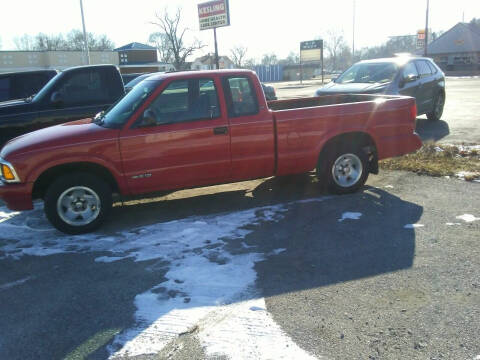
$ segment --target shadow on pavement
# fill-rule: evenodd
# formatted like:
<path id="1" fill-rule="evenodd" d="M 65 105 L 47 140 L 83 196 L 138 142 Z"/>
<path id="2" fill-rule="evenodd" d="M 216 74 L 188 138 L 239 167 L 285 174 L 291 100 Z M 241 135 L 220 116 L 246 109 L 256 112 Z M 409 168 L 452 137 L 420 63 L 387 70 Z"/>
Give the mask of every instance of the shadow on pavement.
<path id="1" fill-rule="evenodd" d="M 222 213 L 234 213 L 243 209 L 280 205 L 283 210 L 275 220 L 267 220 L 260 224 L 248 224 L 245 228 L 251 232 L 242 239 L 225 239 L 223 249 L 230 255 L 253 253 L 265 254 L 264 260 L 256 263 L 257 285 L 266 297 L 329 285 L 406 269 L 412 266 L 415 250 L 415 233 L 413 229 L 405 229 L 403 225 L 416 223 L 421 216 L 424 208 L 377 188 L 365 187 L 363 191 L 351 195 L 326 197 L 310 174 L 279 179 L 274 178 L 253 182 L 254 187 L 224 187 L 224 192 L 143 204 L 115 207 L 106 234 L 192 216 L 205 216 Z M 103 334 L 107 334 L 103 344 L 98 338 L 95 352 L 84 350 L 95 358 L 106 358 L 105 344 L 111 341 L 114 331 L 130 327 L 135 316 L 134 296 L 162 283 L 169 264 L 164 261 L 155 270 L 145 271 L 152 263 L 127 260 L 111 263 L 95 263 L 94 259 L 99 253 L 85 253 L 79 254 L 62 254 L 43 257 L 27 257 L 18 262 L 7 260 L 0 263 L 2 272 L 18 272 L 19 263 L 32 267 L 22 275 L 38 277 L 27 287 L 20 287 L 12 292 L 0 292 L 1 310 L 0 334 L 10 333 L 0 341 L 0 354 L 26 359 L 58 358 L 63 357 Z M 204 248 L 197 249 L 188 256 L 209 258 L 218 249 L 205 244 Z M 361 213 L 358 220 L 347 219 L 339 222 L 345 212 Z M 222 263 L 215 263 L 213 269 L 222 273 Z M 279 247 L 287 250 L 272 256 Z M 148 328 L 152 323 L 146 323 L 139 331 Z M 165 314 L 174 309 L 166 307 Z M 165 241 L 160 235 L 158 242 Z"/>
<path id="2" fill-rule="evenodd" d="M 427 141 L 437 141 L 449 135 L 450 131 L 449 126 L 447 122 L 443 120 L 435 121 L 431 121 L 425 118 L 417 118 L 416 123 L 416 131 L 424 142 Z"/>

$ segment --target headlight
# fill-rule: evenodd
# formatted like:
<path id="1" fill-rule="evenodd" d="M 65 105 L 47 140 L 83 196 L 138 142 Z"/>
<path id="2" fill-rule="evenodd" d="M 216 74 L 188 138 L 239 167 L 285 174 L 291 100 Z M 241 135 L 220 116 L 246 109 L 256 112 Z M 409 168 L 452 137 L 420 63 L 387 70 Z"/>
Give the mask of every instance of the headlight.
<path id="1" fill-rule="evenodd" d="M 20 180 L 13 166 L 8 162 L 0 158 L 1 179 L 5 182 L 9 183 L 13 183 L 20 182 Z"/>

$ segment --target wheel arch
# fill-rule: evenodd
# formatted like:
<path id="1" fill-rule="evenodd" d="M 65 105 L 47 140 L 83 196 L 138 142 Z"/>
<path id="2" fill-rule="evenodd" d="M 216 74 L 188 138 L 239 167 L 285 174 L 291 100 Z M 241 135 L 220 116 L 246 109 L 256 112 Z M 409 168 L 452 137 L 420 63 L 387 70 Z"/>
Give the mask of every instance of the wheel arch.
<path id="1" fill-rule="evenodd" d="M 319 154 L 318 159 L 318 163 L 321 163 L 325 158 L 329 150 L 336 147 L 342 146 L 345 144 L 354 144 L 363 148 L 365 152 L 369 155 L 370 166 L 369 167 L 371 173 L 378 174 L 378 162 L 377 147 L 375 141 L 371 135 L 366 132 L 358 131 L 351 131 L 353 132 L 342 133 L 335 136 L 326 141 L 322 147 Z"/>
<path id="2" fill-rule="evenodd" d="M 56 165 L 45 170 L 40 174 L 34 182 L 32 193 L 32 199 L 43 198 L 48 187 L 55 179 L 64 174 L 75 172 L 80 172 L 93 174 L 101 178 L 109 185 L 113 192 L 119 192 L 120 188 L 116 179 L 109 169 L 99 164 L 91 162 L 70 162 L 72 163 L 67 163 Z"/>

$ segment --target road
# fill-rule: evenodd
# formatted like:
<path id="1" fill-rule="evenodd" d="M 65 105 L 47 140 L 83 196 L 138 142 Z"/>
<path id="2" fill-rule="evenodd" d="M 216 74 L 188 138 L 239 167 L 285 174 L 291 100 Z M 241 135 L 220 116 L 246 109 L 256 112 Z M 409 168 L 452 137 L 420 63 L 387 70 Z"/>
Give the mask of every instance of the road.
<path id="1" fill-rule="evenodd" d="M 383 172 L 371 177 L 362 192 L 345 196 L 329 196 L 321 192 L 315 180 L 309 175 L 280 180 L 274 178 L 172 193 L 165 197 L 116 206 L 108 223 L 98 233 L 79 236 L 65 236 L 52 229 L 44 217 L 40 203 L 32 212 L 14 213 L 0 207 L 0 359 L 104 359 L 109 356 L 120 359 L 197 359 L 220 358 L 243 359 L 354 359 L 476 359 L 480 352 L 480 249 L 478 245 L 480 229 L 480 184 L 451 179 L 425 177 L 402 172 Z"/>
<path id="2" fill-rule="evenodd" d="M 435 122 L 428 121 L 425 116 L 420 116 L 417 120 L 417 131 L 424 141 L 430 140 L 443 143 L 462 144 L 462 143 L 475 145 L 480 144 L 480 103 L 479 99 L 480 89 L 480 78 L 451 78 L 447 77 L 446 84 L 446 102 L 443 115 L 441 121 Z M 278 98 L 282 99 L 294 97 L 304 97 L 313 96 L 315 90 L 321 86 L 321 82 L 310 80 L 301 85 L 297 82 L 279 83 L 271 83 L 276 89 Z"/>

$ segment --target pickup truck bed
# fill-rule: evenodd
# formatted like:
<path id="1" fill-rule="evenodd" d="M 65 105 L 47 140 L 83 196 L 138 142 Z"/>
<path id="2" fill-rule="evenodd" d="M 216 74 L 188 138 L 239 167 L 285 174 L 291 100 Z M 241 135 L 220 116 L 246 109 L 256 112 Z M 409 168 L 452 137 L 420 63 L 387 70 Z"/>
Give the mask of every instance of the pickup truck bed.
<path id="1" fill-rule="evenodd" d="M 401 155 L 418 149 L 422 143 L 415 131 L 416 102 L 412 97 L 361 95 L 339 95 L 267 102 L 259 81 L 254 72 L 243 70 L 222 70 L 163 74 L 150 77 L 137 85 L 121 100 L 101 117 L 73 122 L 44 129 L 22 136 L 9 142 L 0 153 L 3 185 L 0 189 L 0 196 L 12 210 L 32 209 L 32 198 L 44 198 L 47 218 L 60 230 L 70 233 L 79 233 L 93 230 L 101 224 L 110 209 L 112 191 L 126 196 L 239 181 L 270 176 L 303 173 L 316 168 L 319 179 L 333 192 L 342 194 L 358 190 L 365 182 L 370 172 L 377 173 L 379 159 Z"/>

